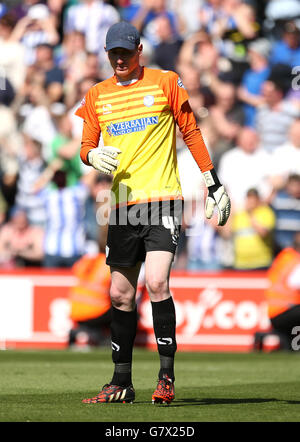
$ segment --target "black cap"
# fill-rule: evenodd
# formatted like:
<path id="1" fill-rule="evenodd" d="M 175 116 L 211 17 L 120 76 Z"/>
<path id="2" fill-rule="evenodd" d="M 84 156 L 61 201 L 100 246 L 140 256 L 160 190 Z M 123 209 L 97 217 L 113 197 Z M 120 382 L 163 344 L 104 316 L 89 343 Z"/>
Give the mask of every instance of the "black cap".
<path id="1" fill-rule="evenodd" d="M 140 36 L 136 28 L 129 23 L 122 21 L 111 26 L 108 31 L 106 37 L 106 51 L 119 47 L 124 48 L 130 50 L 134 50 L 140 43 Z"/>

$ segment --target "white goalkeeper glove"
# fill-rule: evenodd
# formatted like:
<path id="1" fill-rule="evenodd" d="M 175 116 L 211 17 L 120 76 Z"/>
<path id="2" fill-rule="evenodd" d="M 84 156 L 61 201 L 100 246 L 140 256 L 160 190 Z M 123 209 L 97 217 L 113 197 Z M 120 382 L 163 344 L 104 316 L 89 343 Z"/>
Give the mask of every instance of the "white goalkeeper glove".
<path id="1" fill-rule="evenodd" d="M 111 146 L 104 146 L 102 147 L 98 147 L 93 149 L 89 151 L 87 157 L 88 161 L 93 167 L 101 172 L 106 174 L 110 174 L 114 172 L 117 168 L 120 162 L 115 158 L 122 152 L 118 148 Z"/>
<path id="2" fill-rule="evenodd" d="M 208 194 L 205 205 L 205 212 L 206 218 L 210 219 L 213 214 L 216 205 L 218 212 L 218 225 L 224 226 L 229 218 L 231 205 L 229 197 L 223 185 L 219 181 L 215 171 L 213 169 L 203 173 L 204 180 L 208 189 Z"/>

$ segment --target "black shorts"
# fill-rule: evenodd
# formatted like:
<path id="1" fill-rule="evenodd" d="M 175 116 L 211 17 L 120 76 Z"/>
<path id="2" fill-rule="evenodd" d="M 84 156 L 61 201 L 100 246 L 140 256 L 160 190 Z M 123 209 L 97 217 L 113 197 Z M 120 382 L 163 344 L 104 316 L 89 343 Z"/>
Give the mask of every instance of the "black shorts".
<path id="1" fill-rule="evenodd" d="M 292 331 L 295 326 L 300 325 L 300 305 L 295 305 L 282 313 L 272 318 L 271 317 L 271 322 L 274 329 L 280 332 L 285 333 L 292 339 L 294 336 L 292 335 Z"/>
<path id="2" fill-rule="evenodd" d="M 106 252 L 106 261 L 107 265 L 115 267 L 133 267 L 139 262 L 144 262 L 147 252 L 152 251 L 168 251 L 175 254 L 179 237 L 182 216 L 183 204 L 183 200 L 171 200 L 132 205 L 112 210 L 110 216 Z"/>

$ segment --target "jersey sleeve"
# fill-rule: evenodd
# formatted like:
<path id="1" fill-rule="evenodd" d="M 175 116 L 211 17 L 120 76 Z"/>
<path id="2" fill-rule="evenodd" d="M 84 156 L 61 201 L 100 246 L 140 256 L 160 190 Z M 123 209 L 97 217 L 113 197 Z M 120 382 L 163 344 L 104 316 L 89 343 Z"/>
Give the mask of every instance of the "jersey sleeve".
<path id="1" fill-rule="evenodd" d="M 96 99 L 93 88 L 91 88 L 82 101 L 81 104 L 74 114 L 84 119 L 82 135 L 81 147 L 80 154 L 81 159 L 85 164 L 89 165 L 87 159 L 87 155 L 90 150 L 97 147 L 98 145 L 101 131 L 100 128 L 97 115 L 95 109 L 95 101 Z"/>
<path id="2" fill-rule="evenodd" d="M 203 172 L 213 169 L 213 165 L 209 154 L 201 133 L 200 129 L 197 125 L 195 117 L 188 101 L 188 95 L 180 78 L 177 74 L 173 73 L 170 77 L 168 94 L 169 104 L 175 120 L 183 136 L 183 139 L 193 156 L 202 173 Z"/>

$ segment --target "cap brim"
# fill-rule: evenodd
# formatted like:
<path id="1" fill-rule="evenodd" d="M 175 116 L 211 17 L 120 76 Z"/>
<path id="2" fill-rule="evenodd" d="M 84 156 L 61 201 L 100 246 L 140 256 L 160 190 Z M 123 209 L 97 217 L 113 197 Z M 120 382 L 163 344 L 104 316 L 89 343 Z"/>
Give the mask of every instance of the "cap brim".
<path id="1" fill-rule="evenodd" d="M 111 42 L 106 44 L 106 51 L 108 51 L 110 50 L 118 47 L 130 50 L 134 50 L 136 47 L 135 43 L 128 42 L 124 41 L 117 40 L 113 42 Z"/>

